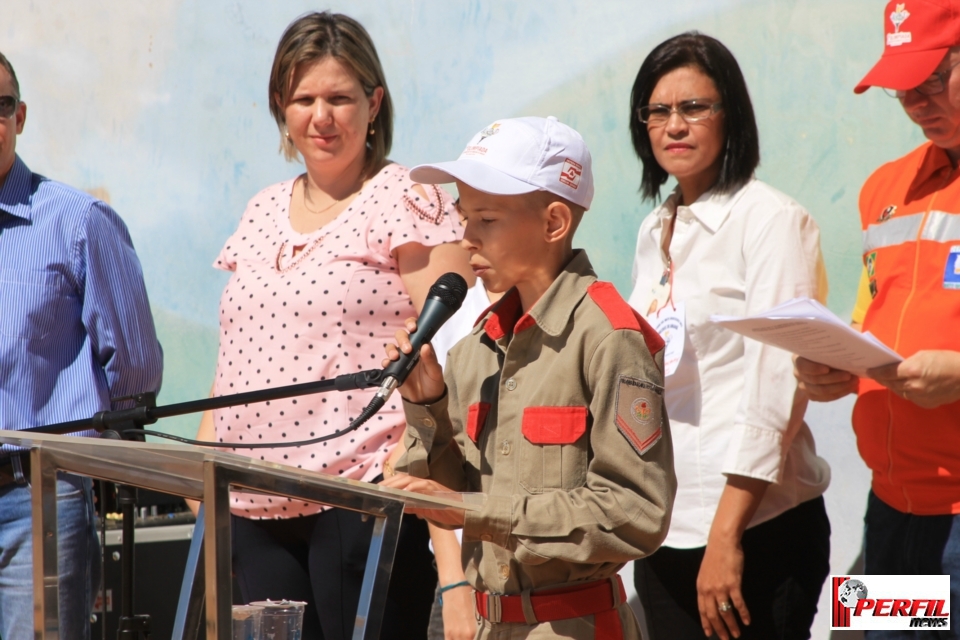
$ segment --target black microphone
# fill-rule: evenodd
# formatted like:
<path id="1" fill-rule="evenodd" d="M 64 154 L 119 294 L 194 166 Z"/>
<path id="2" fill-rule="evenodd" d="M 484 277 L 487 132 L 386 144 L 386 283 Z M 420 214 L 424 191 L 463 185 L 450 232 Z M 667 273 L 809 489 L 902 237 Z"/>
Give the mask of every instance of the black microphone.
<path id="1" fill-rule="evenodd" d="M 465 299 L 468 287 L 463 277 L 456 273 L 450 272 L 440 277 L 430 289 L 417 322 L 417 328 L 410 336 L 412 351 L 409 355 L 400 351 L 400 358 L 389 365 L 382 372 L 384 381 L 377 395 L 385 400 L 395 388 L 402 384 L 419 360 L 421 347 L 431 341 L 439 329 L 460 307 Z"/>

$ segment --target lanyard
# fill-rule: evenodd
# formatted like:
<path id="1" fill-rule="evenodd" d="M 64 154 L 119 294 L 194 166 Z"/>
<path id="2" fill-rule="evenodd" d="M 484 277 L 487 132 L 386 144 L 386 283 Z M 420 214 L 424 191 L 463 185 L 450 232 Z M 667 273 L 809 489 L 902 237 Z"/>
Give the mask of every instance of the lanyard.
<path id="1" fill-rule="evenodd" d="M 676 216 L 676 209 L 673 214 L 665 223 L 662 230 L 660 246 L 661 258 L 664 264 L 664 270 L 659 282 L 660 287 L 668 287 L 668 294 L 663 304 L 659 305 L 659 296 L 657 296 L 657 307 L 654 311 L 658 317 L 661 311 L 666 308 L 668 303 L 673 310 L 677 310 L 673 300 L 673 266 L 672 259 L 669 252 L 669 247 L 675 226 Z"/>

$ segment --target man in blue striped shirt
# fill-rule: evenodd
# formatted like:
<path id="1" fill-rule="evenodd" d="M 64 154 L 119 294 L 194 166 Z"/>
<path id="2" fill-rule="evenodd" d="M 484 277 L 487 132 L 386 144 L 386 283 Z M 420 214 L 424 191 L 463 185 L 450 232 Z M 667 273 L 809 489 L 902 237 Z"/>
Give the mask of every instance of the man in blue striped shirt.
<path id="1" fill-rule="evenodd" d="M 112 407 L 111 399 L 160 388 L 163 356 L 157 338 L 139 263 L 124 223 L 109 206 L 82 192 L 33 173 L 16 154 L 16 140 L 26 121 L 26 105 L 20 101 L 19 85 L 10 62 L 0 52 L 0 429 L 15 430 L 87 417 Z M 30 640 L 33 636 L 33 615 L 30 490 L 26 482 L 29 457 L 0 449 L 0 635 L 5 640 Z M 62 475 L 58 478 L 59 594 L 60 638 L 89 639 L 93 589 L 99 584 L 99 547 L 95 531 L 90 479 Z"/>

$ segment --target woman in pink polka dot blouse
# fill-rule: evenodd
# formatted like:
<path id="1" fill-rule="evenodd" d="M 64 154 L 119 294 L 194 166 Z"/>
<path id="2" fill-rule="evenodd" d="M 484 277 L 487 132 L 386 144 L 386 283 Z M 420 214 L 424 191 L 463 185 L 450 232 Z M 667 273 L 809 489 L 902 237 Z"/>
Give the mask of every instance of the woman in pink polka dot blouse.
<path id="1" fill-rule="evenodd" d="M 458 243 L 462 233 L 445 192 L 411 182 L 407 169 L 386 160 L 392 138 L 392 105 L 375 47 L 361 24 L 341 14 L 311 13 L 293 21 L 280 40 L 269 83 L 270 109 L 281 131 L 281 147 L 288 159 L 302 158 L 307 172 L 293 179 L 266 188 L 250 200 L 236 232 L 227 240 L 214 266 L 232 272 L 220 304 L 220 345 L 213 395 L 221 395 L 324 379 L 380 366 L 383 346 L 408 317 L 420 310 L 430 286 L 443 273 L 454 270 L 473 277 Z M 372 525 L 354 512 L 261 495 L 234 493 L 232 497 L 235 572 L 245 601 L 285 598 L 308 601 L 303 637 L 330 640 L 351 636 Z M 368 403 L 375 390 L 315 395 L 219 410 L 203 417 L 198 437 L 236 443 L 304 440 L 342 429 Z M 375 481 L 404 429 L 403 410 L 397 397 L 358 431 L 315 446 L 251 450 L 261 459 L 362 481 Z M 381 638 L 424 638 L 437 577 L 427 545 L 427 528 L 421 520 L 404 519 Z"/>

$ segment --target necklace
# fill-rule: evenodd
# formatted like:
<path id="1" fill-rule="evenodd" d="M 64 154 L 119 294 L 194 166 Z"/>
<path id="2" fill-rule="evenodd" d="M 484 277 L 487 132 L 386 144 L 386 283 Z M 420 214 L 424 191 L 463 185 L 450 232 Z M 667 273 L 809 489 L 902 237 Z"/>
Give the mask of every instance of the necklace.
<path id="1" fill-rule="evenodd" d="M 305 177 L 303 181 L 302 198 L 303 206 L 308 213 L 315 215 L 319 215 L 331 209 L 336 205 L 342 202 L 356 193 L 357 189 L 352 189 L 343 199 L 335 199 L 328 205 L 318 210 L 312 210 L 307 203 L 309 196 L 309 180 Z"/>

